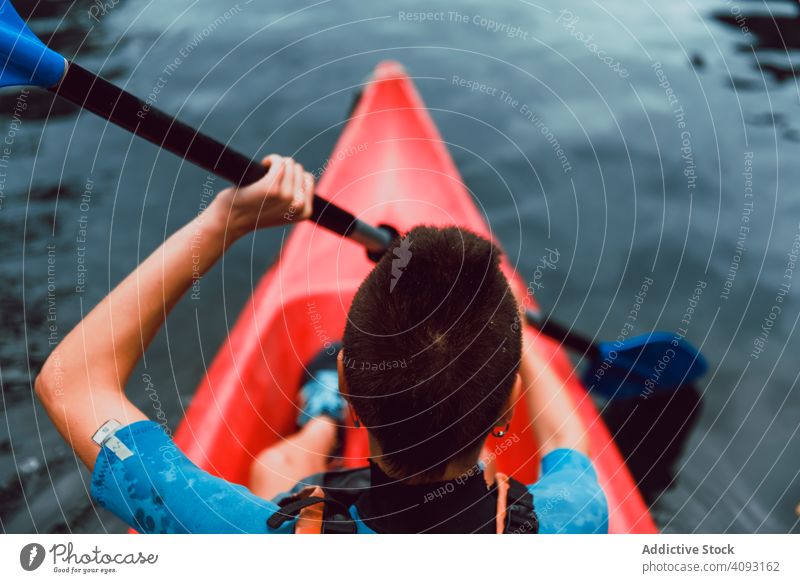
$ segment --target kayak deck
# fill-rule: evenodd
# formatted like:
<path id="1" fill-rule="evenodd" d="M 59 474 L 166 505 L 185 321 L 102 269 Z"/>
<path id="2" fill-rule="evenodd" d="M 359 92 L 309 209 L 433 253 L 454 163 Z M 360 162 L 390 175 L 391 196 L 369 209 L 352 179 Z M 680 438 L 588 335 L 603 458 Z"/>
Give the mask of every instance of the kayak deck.
<path id="1" fill-rule="evenodd" d="M 295 398 L 305 366 L 327 343 L 341 338 L 348 309 L 357 288 L 372 266 L 363 248 L 308 222 L 295 226 L 276 264 L 262 279 L 200 385 L 176 436 L 177 445 L 199 466 L 230 481 L 247 485 L 250 465 L 263 448 L 295 432 L 298 409 Z M 472 200 L 434 124 L 410 79 L 397 63 L 380 63 L 343 131 L 318 186 L 318 193 L 371 224 L 388 224 L 402 233 L 417 225 L 459 225 L 490 238 L 489 227 Z M 529 330 L 535 348 L 554 366 L 577 405 L 590 434 L 592 458 L 609 502 L 610 532 L 656 532 L 653 521 L 605 425 L 558 344 Z M 525 404 L 519 403 L 511 429 L 520 439 L 496 458 L 498 469 L 528 483 L 535 481 L 540 466 Z M 349 428 L 344 454 L 347 466 L 365 465 L 368 451 L 364 429 Z M 506 263 L 503 270 L 516 287 L 525 289 L 521 278 Z"/>

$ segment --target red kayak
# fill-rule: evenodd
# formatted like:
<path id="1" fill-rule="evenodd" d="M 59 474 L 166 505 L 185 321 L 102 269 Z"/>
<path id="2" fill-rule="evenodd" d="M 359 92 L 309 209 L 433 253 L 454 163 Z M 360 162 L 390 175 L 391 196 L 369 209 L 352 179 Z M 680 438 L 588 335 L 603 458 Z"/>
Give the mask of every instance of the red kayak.
<path id="1" fill-rule="evenodd" d="M 264 276 L 203 380 L 175 438 L 179 447 L 199 466 L 228 480 L 247 485 L 250 464 L 265 447 L 296 431 L 297 393 L 305 365 L 328 343 L 341 338 L 347 312 L 356 289 L 373 265 L 362 248 L 309 222 L 295 226 L 276 265 Z M 490 237 L 487 225 L 473 202 L 420 96 L 400 65 L 388 62 L 379 64 L 348 121 L 318 185 L 318 193 L 371 224 L 389 224 L 402 233 L 421 223 L 432 225 L 458 225 Z M 533 344 L 554 366 L 578 406 L 590 433 L 592 457 L 609 504 L 611 533 L 653 533 L 657 531 L 632 477 L 598 412 L 558 344 L 539 334 Z M 497 469 L 528 483 L 536 480 L 539 463 L 531 431 L 519 432 L 526 435 L 497 457 Z M 349 428 L 344 455 L 348 466 L 366 465 L 367 445 L 363 429 Z M 515 413 L 514 424 L 518 429 L 528 426 L 528 414 L 523 403 Z M 507 264 L 504 271 L 514 284 L 524 290 L 524 282 Z"/>

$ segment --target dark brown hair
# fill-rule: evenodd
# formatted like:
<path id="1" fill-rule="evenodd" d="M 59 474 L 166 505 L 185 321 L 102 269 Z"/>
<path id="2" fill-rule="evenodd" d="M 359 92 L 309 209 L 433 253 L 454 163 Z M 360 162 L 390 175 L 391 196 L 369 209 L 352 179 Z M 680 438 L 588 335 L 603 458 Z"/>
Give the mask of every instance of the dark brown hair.
<path id="1" fill-rule="evenodd" d="M 360 286 L 351 306 L 343 340 L 344 371 L 349 399 L 358 417 L 382 448 L 381 465 L 397 478 L 422 475 L 431 480 L 440 478 L 449 462 L 475 456 L 486 435 L 504 414 L 519 366 L 521 343 L 516 302 L 500 267 L 500 250 L 487 239 L 460 228 L 416 227 L 394 243 Z"/>

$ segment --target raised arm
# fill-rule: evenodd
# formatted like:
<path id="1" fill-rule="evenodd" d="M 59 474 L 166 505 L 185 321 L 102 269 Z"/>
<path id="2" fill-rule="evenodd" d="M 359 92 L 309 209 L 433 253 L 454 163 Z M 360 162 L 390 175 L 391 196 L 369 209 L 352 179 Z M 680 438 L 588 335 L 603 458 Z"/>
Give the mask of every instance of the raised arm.
<path id="1" fill-rule="evenodd" d="M 58 430 L 89 468 L 93 468 L 99 448 L 91 439 L 96 430 L 109 419 L 116 419 L 124 425 L 147 418 L 144 414 L 126 398 L 124 388 L 133 370 L 170 311 L 196 279 L 210 269 L 233 242 L 250 231 L 304 219 L 310 216 L 314 177 L 291 159 L 272 155 L 264 159 L 264 164 L 270 168 L 264 178 L 251 185 L 237 189 L 231 188 L 221 191 L 207 209 L 170 237 L 128 276 L 85 317 L 61 342 L 46 361 L 35 382 L 36 392 Z"/>
<path id="2" fill-rule="evenodd" d="M 563 384 L 550 365 L 533 347 L 527 334 L 524 334 L 523 355 L 520 370 L 523 389 L 532 421 L 533 431 L 540 448 L 542 457 L 554 449 L 569 448 L 588 455 L 589 451 L 587 431 L 570 396 L 564 388 Z"/>

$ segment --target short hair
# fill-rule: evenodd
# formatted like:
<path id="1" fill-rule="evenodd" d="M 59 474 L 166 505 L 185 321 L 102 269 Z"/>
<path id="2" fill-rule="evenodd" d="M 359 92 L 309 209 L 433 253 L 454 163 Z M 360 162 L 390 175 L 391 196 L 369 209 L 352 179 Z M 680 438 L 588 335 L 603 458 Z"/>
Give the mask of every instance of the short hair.
<path id="1" fill-rule="evenodd" d="M 360 420 L 382 449 L 381 465 L 394 477 L 406 478 L 422 474 L 429 480 L 441 478 L 450 462 L 476 455 L 487 435 L 504 415 L 517 374 L 521 352 L 521 338 L 516 301 L 500 268 L 500 250 L 487 239 L 462 228 L 421 226 L 396 239 L 358 289 L 350 309 L 343 339 L 343 360 L 348 399 Z"/>

